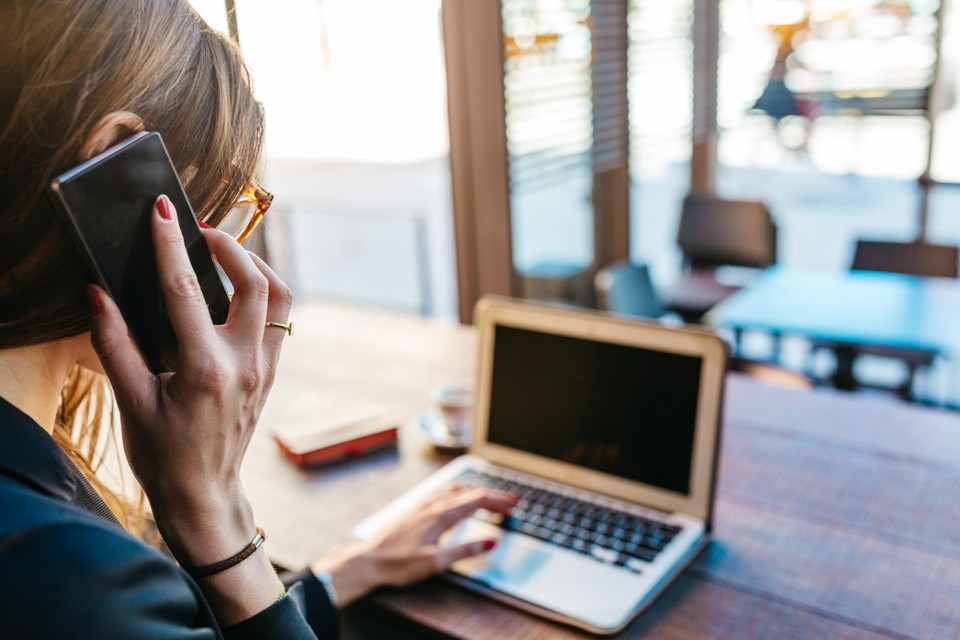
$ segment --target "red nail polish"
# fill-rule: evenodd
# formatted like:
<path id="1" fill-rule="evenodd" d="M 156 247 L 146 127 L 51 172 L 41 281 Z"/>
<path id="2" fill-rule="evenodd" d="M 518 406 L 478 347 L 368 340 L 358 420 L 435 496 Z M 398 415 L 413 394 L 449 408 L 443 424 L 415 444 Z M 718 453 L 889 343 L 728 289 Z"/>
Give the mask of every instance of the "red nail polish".
<path id="1" fill-rule="evenodd" d="M 489 551 L 497 545 L 498 541 L 493 539 L 488 539 L 483 541 L 482 545 L 483 551 Z"/>
<path id="2" fill-rule="evenodd" d="M 161 195 L 156 202 L 156 209 L 161 218 L 165 220 L 172 220 L 174 216 L 173 205 L 167 196 Z"/>
<path id="3" fill-rule="evenodd" d="M 204 222 L 205 221 L 198 220 L 198 223 L 201 228 L 206 229 L 214 229 L 214 227 Z"/>
<path id="4" fill-rule="evenodd" d="M 85 290 L 91 314 L 94 318 L 98 316 L 103 312 L 103 302 L 99 292 L 94 286 L 87 286 Z"/>

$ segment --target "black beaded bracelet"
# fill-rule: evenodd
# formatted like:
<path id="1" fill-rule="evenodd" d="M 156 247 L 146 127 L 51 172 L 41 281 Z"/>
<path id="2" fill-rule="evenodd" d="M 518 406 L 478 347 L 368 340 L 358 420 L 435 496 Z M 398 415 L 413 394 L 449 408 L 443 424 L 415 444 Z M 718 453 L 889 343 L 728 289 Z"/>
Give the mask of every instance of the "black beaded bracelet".
<path id="1" fill-rule="evenodd" d="M 266 539 L 264 531 L 258 526 L 256 535 L 251 542 L 242 550 L 233 556 L 222 561 L 213 564 L 197 567 L 181 566 L 188 574 L 195 578 L 207 577 L 224 571 L 239 564 L 254 554 Z"/>

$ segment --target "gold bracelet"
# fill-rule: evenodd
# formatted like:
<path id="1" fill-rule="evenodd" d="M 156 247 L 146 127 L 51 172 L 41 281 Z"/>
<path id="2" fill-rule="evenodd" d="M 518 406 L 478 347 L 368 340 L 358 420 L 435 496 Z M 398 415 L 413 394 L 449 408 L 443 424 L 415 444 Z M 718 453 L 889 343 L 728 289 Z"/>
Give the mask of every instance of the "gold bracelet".
<path id="1" fill-rule="evenodd" d="M 185 571 L 194 578 L 206 577 L 220 573 L 241 563 L 255 553 L 266 539 L 264 531 L 258 526 L 257 532 L 250 544 L 236 554 L 222 561 L 213 564 L 197 567 L 191 567 L 181 566 Z"/>

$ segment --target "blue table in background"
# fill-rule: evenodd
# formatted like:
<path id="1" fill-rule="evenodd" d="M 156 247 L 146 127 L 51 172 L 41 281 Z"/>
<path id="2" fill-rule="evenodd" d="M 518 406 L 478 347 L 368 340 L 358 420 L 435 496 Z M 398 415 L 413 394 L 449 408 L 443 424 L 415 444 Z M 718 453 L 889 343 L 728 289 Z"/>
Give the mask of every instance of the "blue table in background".
<path id="1" fill-rule="evenodd" d="M 937 357 L 952 358 L 960 349 L 960 281 L 873 272 L 826 272 L 804 271 L 775 267 L 712 310 L 705 319 L 714 327 L 731 329 L 738 335 L 744 331 L 759 330 L 775 336 L 794 335 L 810 339 L 816 346 L 831 347 L 838 356 L 837 369 L 832 380 L 838 388 L 852 389 L 856 387 L 853 371 L 853 360 L 862 353 L 903 359 L 912 372 L 918 367 L 930 364 Z"/>

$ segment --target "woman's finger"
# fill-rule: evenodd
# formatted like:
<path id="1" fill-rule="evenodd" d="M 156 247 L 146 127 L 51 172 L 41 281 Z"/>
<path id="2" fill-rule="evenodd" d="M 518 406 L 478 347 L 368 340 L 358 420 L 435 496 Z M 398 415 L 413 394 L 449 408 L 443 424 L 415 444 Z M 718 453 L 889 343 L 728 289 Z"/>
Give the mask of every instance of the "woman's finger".
<path id="1" fill-rule="evenodd" d="M 91 336 L 92 344 L 115 391 L 119 402 L 123 404 L 130 401 L 140 406 L 154 391 L 154 378 L 129 335 L 126 323 L 112 298 L 101 288 L 91 284 L 87 289 L 88 300 L 91 311 L 92 332 Z"/>
<path id="2" fill-rule="evenodd" d="M 271 293 L 271 283 L 250 258 L 249 254 L 240 246 L 232 236 L 220 231 L 209 229 L 202 232 L 212 252 L 234 287 L 234 294 L 230 307 L 227 324 L 239 343 L 245 345 L 259 345 L 264 336 L 264 327 L 268 301 Z"/>
<path id="3" fill-rule="evenodd" d="M 277 274 L 257 255 L 250 253 L 250 258 L 269 283 L 269 289 L 270 293 L 265 320 L 284 324 L 289 322 L 290 314 L 293 302 L 293 293 Z M 275 363 L 279 357 L 279 351 L 286 333 L 283 329 L 272 327 L 266 331 L 263 342 L 269 361 Z"/>
<path id="4" fill-rule="evenodd" d="M 437 494 L 436 499 L 447 499 L 451 497 L 471 490 L 475 490 L 477 488 L 468 485 L 460 484 L 451 484 L 446 486 Z"/>
<path id="5" fill-rule="evenodd" d="M 451 484 L 444 487 L 435 494 L 424 501 L 424 506 L 434 505 L 439 508 L 444 509 L 455 505 L 454 500 L 465 493 L 478 491 L 478 487 L 458 484 Z"/>
<path id="6" fill-rule="evenodd" d="M 506 514 L 515 506 L 518 500 L 517 496 L 504 492 L 486 489 L 476 489 L 456 496 L 442 503 L 444 508 L 440 513 L 436 524 L 432 529 L 432 534 L 438 536 L 443 532 L 481 508 L 489 511 Z"/>
<path id="7" fill-rule="evenodd" d="M 499 541 L 495 539 L 486 539 L 483 540 L 446 547 L 439 548 L 436 553 L 436 563 L 438 571 L 444 571 L 454 563 L 460 560 L 478 555 L 493 550 Z"/>
<path id="8" fill-rule="evenodd" d="M 438 494 L 431 500 L 436 508 L 445 511 L 458 508 L 465 502 L 470 502 L 487 497 L 503 499 L 515 504 L 519 497 L 514 494 L 489 488 L 473 486 L 451 485 L 448 490 Z"/>
<path id="9" fill-rule="evenodd" d="M 152 218 L 152 230 L 160 283 L 170 320 L 179 344 L 179 355 L 181 366 L 193 362 L 208 362 L 212 360 L 214 340 L 216 336 L 207 306 L 194 270 L 188 256 L 174 206 L 167 197 L 162 195 L 156 201 Z"/>

